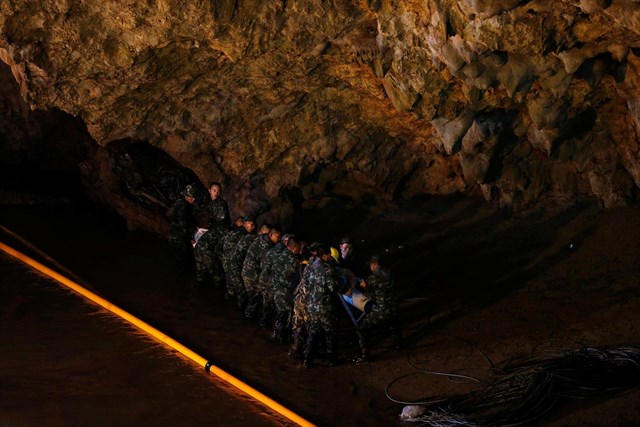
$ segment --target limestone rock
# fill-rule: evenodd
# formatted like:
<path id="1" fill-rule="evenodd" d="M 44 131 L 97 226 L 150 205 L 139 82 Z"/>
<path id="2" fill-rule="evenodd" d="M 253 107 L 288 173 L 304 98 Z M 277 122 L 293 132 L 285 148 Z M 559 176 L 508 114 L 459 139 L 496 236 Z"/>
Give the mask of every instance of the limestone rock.
<path id="1" fill-rule="evenodd" d="M 640 197 L 639 112 L 640 9 L 637 2 L 518 0 L 485 2 L 472 0 L 335 2 L 304 0 L 293 2 L 152 0 L 145 2 L 70 0 L 43 2 L 15 0 L 0 3 L 0 75 L 4 83 L 2 120 L 3 162 L 18 164 L 26 157 L 34 158 L 36 144 L 64 154 L 63 139 L 75 153 L 71 160 L 48 158 L 49 167 L 73 168 L 72 164 L 101 173 L 87 173 L 87 188 L 130 218 L 132 225 L 161 230 L 161 205 L 148 206 L 126 188 L 110 186 L 99 176 L 117 173 L 117 163 L 109 152 L 117 141 L 144 142 L 169 155 L 163 162 L 191 171 L 199 182 L 222 181 L 233 212 L 281 218 L 303 206 L 365 206 L 369 209 L 388 209 L 416 196 L 464 191 L 484 196 L 505 208 L 524 209 L 594 198 L 607 207 L 634 202 Z M 67 117 L 92 137 L 46 139 L 35 118 L 48 111 Z"/>

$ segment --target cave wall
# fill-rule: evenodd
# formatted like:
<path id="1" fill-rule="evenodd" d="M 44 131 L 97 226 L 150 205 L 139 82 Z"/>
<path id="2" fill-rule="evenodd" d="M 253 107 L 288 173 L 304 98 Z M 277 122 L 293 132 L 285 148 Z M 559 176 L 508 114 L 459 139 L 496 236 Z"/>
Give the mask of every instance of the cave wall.
<path id="1" fill-rule="evenodd" d="M 318 208 L 338 202 L 380 210 L 419 196 L 465 192 L 517 210 L 595 198 L 608 208 L 638 201 L 640 184 L 640 2 L 616 0 L 542 1 L 408 0 L 258 2 L 254 0 L 195 1 L 177 0 L 118 1 L 62 0 L 39 2 L 13 0 L 0 4 L 0 59 L 6 64 L 24 101 L 32 110 L 59 110 L 81 119 L 100 148 L 122 139 L 147 141 L 195 173 L 202 182 L 223 181 L 226 197 L 238 213 L 272 213 L 279 220 L 298 208 Z"/>

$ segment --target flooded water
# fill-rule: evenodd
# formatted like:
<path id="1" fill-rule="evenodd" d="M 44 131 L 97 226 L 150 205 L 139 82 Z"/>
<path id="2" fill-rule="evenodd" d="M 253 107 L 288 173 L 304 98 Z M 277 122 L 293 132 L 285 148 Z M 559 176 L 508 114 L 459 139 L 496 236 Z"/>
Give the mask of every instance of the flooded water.
<path id="1" fill-rule="evenodd" d="M 288 425 L 286 421 L 260 405 L 223 385 L 171 351 L 96 308 L 23 268 L 2 256 L 2 374 L 3 379 L 2 425 Z M 59 205 L 48 207 L 2 207 L 0 222 L 50 256 L 48 261 L 3 232 L 2 240 L 58 270 L 63 269 L 96 292 L 172 337 L 305 418 L 319 425 L 397 425 L 399 407 L 366 383 L 367 367 L 345 364 L 331 368 L 304 369 L 286 354 L 289 347 L 275 344 L 270 339 L 270 331 L 246 319 L 224 298 L 221 290 L 194 288 L 190 281 L 174 276 L 170 249 L 164 240 L 149 233 L 127 231 L 123 223 L 90 206 Z M 347 356 L 355 342 L 354 334 L 351 342 L 343 342 L 340 355 Z M 352 335 L 343 328 L 342 337 Z"/>
<path id="2" fill-rule="evenodd" d="M 182 357 L 105 311 L 62 288 L 55 282 L 39 275 L 4 253 L 0 255 L 1 296 L 0 339 L 2 389 L 0 403 L 0 426 L 48 426 L 181 425 L 270 426 L 287 425 Z"/>

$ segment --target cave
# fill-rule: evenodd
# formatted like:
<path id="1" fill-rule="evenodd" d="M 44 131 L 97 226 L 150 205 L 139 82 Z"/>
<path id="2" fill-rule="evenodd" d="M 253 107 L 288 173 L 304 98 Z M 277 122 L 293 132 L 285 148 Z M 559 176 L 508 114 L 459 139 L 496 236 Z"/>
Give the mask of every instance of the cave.
<path id="1" fill-rule="evenodd" d="M 403 425 L 408 413 L 432 426 L 422 406 L 458 421 L 474 414 L 454 411 L 459 398 L 476 399 L 476 384 L 486 385 L 518 363 L 589 354 L 612 363 L 584 368 L 573 393 L 538 383 L 536 399 L 504 409 L 504 420 L 485 413 L 465 420 L 476 425 L 507 425 L 517 419 L 525 425 L 634 425 L 640 423 L 640 340 L 640 36 L 640 9 L 636 2 L 585 0 L 579 2 L 432 0 L 421 2 L 255 2 L 159 0 L 132 2 L 74 0 L 36 3 L 18 0 L 0 4 L 0 239 L 213 358 L 216 363 L 319 425 Z M 220 403 L 214 414 L 225 425 L 288 425 L 292 422 L 242 395 L 198 377 L 188 363 L 149 341 L 152 351 L 140 348 L 133 332 L 97 309 L 89 309 L 4 253 L 2 257 L 2 374 L 1 424 L 110 425 L 198 425 L 211 422 L 206 407 Z M 395 280 L 402 349 L 389 348 L 385 333 L 374 333 L 371 362 L 350 363 L 359 346 L 353 322 L 337 304 L 337 366 L 304 369 L 256 323 L 244 318 L 217 288 L 196 286 L 193 276 L 176 275 L 169 238 L 173 212 L 186 193 L 193 194 L 194 221 L 206 219 L 210 184 L 219 183 L 231 217 L 275 225 L 305 243 L 319 242 L 337 249 L 345 236 L 354 244 L 366 280 L 371 256 L 381 259 Z M 145 356 L 159 373 L 172 366 L 166 389 L 144 375 Z M 178 402 L 162 419 L 160 399 Z M 452 404 L 446 408 L 430 405 L 441 398 Z M 37 363 L 43 382 L 28 371 Z"/>

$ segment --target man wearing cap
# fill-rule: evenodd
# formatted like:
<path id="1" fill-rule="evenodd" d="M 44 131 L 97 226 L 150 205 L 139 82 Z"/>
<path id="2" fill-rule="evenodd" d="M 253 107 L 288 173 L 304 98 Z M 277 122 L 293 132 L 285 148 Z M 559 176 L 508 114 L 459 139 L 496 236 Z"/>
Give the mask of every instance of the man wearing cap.
<path id="1" fill-rule="evenodd" d="M 331 256 L 329 246 L 323 245 L 316 251 L 316 258 L 306 268 L 304 274 L 304 280 L 307 284 L 308 289 L 307 300 L 308 328 L 308 335 L 304 352 L 304 366 L 309 367 L 313 364 L 317 342 L 320 337 L 324 336 L 328 363 L 332 366 L 335 362 L 335 316 L 333 298 L 340 285 L 335 277 L 333 268 L 329 264 Z"/>
<path id="2" fill-rule="evenodd" d="M 353 360 L 357 363 L 369 361 L 369 356 L 370 337 L 372 328 L 388 328 L 394 340 L 394 348 L 400 349 L 400 336 L 397 319 L 398 309 L 398 302 L 395 290 L 395 283 L 389 271 L 382 267 L 379 256 L 372 256 L 369 261 L 369 266 L 371 274 L 366 281 L 364 289 L 365 296 L 369 298 L 373 303 L 373 307 L 370 313 L 366 315 L 363 322 L 358 330 L 359 344 L 362 352 L 360 357 Z"/>
<path id="3" fill-rule="evenodd" d="M 306 248 L 307 250 L 306 255 L 302 255 L 302 249 L 304 242 L 301 242 L 301 255 L 303 259 L 298 265 L 298 277 L 300 278 L 293 291 L 293 306 L 291 323 L 292 335 L 292 344 L 289 355 L 297 359 L 303 358 L 303 353 L 308 335 L 308 325 L 309 319 L 307 306 L 308 289 L 308 283 L 305 279 L 304 273 L 309 265 L 313 263 L 316 258 L 317 251 L 322 245 L 318 242 L 314 242 Z"/>
<path id="4" fill-rule="evenodd" d="M 243 264 L 242 275 L 246 290 L 249 300 L 245 312 L 245 317 L 252 318 L 262 303 L 263 297 L 259 284 L 259 279 L 262 260 L 267 251 L 279 241 L 282 234 L 279 228 L 263 224 L 258 236 L 252 243 L 248 250 Z M 265 326 L 263 319 L 261 318 L 261 326 Z"/>
<path id="5" fill-rule="evenodd" d="M 286 248 L 288 241 L 292 236 L 291 234 L 283 234 L 280 240 L 263 255 L 260 265 L 260 273 L 258 281 L 258 287 L 262 296 L 263 317 L 260 320 L 260 324 L 269 324 L 269 318 L 273 315 L 274 309 L 274 305 L 272 289 L 273 268 L 276 259 Z M 272 227 L 272 233 L 274 230 Z"/>
<path id="6" fill-rule="evenodd" d="M 273 262 L 271 279 L 270 283 L 271 287 L 271 293 L 276 313 L 276 319 L 273 328 L 272 339 L 280 343 L 286 343 L 289 332 L 293 306 L 293 296 L 292 291 L 299 282 L 300 278 L 298 274 L 299 261 L 298 257 L 301 247 L 300 243 L 294 237 L 290 237 L 287 242 L 286 248 L 279 253 Z"/>
<path id="7" fill-rule="evenodd" d="M 193 212 L 193 205 L 195 201 L 195 192 L 192 185 L 187 185 L 172 207 L 169 212 L 170 219 L 169 236 L 169 241 L 174 251 L 176 270 L 178 274 L 183 275 L 187 273 L 189 267 L 192 263 L 193 257 L 193 249 L 191 244 L 191 240 L 196 227 Z"/>

